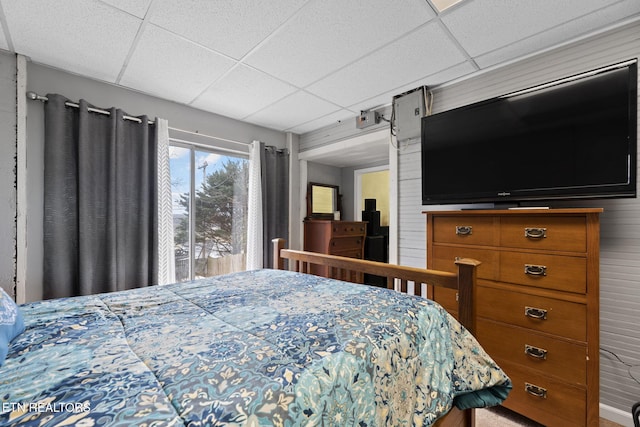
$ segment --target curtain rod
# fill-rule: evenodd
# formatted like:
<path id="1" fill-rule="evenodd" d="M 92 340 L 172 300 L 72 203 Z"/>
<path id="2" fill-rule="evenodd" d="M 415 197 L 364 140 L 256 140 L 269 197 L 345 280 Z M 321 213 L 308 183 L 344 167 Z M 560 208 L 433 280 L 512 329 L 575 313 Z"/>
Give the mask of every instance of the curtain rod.
<path id="1" fill-rule="evenodd" d="M 48 100 L 47 96 L 42 96 L 32 91 L 25 93 L 29 99 L 34 100 L 38 100 L 43 102 L 47 102 Z M 110 116 L 110 112 L 106 110 L 99 109 L 91 107 L 88 107 L 88 111 L 105 115 Z M 136 117 L 124 115 L 123 119 L 137 122 L 141 124 L 142 120 Z M 66 107 L 79 108 L 79 104 L 68 101 L 64 103 Z M 152 120 L 148 120 L 148 124 L 151 125 L 155 124 Z"/>
<path id="2" fill-rule="evenodd" d="M 220 137 L 213 136 L 192 131 L 177 128 L 169 126 L 168 128 L 171 130 L 199 136 L 231 143 L 239 144 L 244 146 L 251 145 L 247 142 L 238 141 Z M 35 92 L 29 90 L 26 94 L 27 98 L 33 100 L 38 100 L 46 103 L 49 99 L 45 96 L 39 95 Z M 110 115 L 110 111 L 89 107 L 88 106 L 88 111 L 106 115 Z M 137 122 L 141 124 L 142 120 L 136 117 L 124 115 L 123 119 Z M 64 105 L 74 108 L 79 108 L 79 104 L 68 101 Z M 152 120 L 148 120 L 148 125 L 153 125 L 156 123 Z"/>

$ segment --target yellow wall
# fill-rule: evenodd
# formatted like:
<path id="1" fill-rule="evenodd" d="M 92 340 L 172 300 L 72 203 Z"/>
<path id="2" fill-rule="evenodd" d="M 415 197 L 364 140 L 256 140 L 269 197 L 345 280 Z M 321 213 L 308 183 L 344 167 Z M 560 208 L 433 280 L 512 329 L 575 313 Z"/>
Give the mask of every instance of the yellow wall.
<path id="1" fill-rule="evenodd" d="M 376 199 L 376 210 L 380 211 L 381 222 L 381 226 L 389 226 L 389 171 L 387 170 L 374 172 L 366 173 L 361 176 L 362 182 L 362 207 L 364 210 L 364 199 Z"/>

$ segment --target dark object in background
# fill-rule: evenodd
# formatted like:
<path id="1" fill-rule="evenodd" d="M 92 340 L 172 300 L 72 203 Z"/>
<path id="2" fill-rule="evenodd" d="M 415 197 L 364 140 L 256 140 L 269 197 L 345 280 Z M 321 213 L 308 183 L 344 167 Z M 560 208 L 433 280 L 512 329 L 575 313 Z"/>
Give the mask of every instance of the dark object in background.
<path id="1" fill-rule="evenodd" d="M 384 262 L 388 262 L 388 241 L 389 227 L 382 227 L 380 224 L 380 211 L 376 211 L 376 199 L 365 199 L 365 210 L 362 211 L 362 221 L 367 221 L 367 231 L 364 248 L 364 259 L 373 261 Z M 364 281 L 365 284 L 386 288 L 386 277 L 364 274 Z"/>

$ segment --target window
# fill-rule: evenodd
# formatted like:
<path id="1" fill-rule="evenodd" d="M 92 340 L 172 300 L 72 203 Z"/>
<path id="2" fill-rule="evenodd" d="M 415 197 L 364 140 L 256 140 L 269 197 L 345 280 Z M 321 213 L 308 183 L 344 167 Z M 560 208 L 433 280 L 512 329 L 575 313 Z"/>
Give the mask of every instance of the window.
<path id="1" fill-rule="evenodd" d="M 176 262 L 176 281 L 192 280 L 245 269 L 245 258 L 247 219 L 248 181 L 248 158 L 226 154 L 216 151 L 181 143 L 172 142 L 170 150 L 170 168 L 172 185 L 174 238 Z"/>

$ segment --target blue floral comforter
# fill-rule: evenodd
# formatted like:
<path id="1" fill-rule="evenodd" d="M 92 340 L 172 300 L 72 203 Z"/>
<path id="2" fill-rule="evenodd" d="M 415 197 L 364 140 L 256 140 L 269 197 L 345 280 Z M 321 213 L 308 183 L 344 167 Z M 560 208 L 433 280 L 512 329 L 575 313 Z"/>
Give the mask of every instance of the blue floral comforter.
<path id="1" fill-rule="evenodd" d="M 434 302 L 392 291 L 284 271 L 260 270 L 205 279 L 187 283 L 151 287 L 122 292 L 39 302 L 21 306 L 27 330 L 10 344 L 8 358 L 0 368 L 0 425 L 165 426 L 296 426 L 301 425 L 372 426 L 429 425 L 456 404 L 460 408 L 497 405 L 505 399 L 512 384 L 467 331 Z"/>

